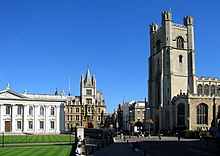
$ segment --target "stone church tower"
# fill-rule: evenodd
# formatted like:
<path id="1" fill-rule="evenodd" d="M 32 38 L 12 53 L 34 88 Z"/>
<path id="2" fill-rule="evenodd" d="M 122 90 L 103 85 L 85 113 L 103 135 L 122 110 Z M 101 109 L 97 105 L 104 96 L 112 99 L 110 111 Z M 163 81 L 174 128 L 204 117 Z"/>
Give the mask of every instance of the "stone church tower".
<path id="1" fill-rule="evenodd" d="M 149 102 L 151 106 L 151 113 L 156 115 L 152 116 L 155 123 L 154 127 L 157 131 L 160 129 L 172 129 L 174 126 L 172 110 L 172 98 L 181 92 L 188 93 L 186 92 L 194 93 L 196 92 L 195 83 L 196 78 L 195 73 L 195 67 L 194 44 L 194 33 L 193 16 L 184 16 L 184 25 L 174 24 L 172 21 L 172 14 L 169 10 L 168 12 L 162 12 L 162 26 L 159 28 L 158 24 L 151 23 L 150 28 L 150 46 L 149 69 L 149 78 L 148 82 L 149 98 Z"/>

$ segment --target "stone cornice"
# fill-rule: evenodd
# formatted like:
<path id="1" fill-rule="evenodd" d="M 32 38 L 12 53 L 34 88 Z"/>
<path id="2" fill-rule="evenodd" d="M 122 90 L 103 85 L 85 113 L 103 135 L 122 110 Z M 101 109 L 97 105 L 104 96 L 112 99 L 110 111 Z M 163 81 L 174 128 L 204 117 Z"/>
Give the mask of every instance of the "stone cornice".
<path id="1" fill-rule="evenodd" d="M 63 99 L 22 99 L 8 98 L 0 98 L 0 100 L 6 100 L 19 101 L 37 101 L 50 102 L 67 102 L 67 100 L 65 99 L 61 100 Z"/>

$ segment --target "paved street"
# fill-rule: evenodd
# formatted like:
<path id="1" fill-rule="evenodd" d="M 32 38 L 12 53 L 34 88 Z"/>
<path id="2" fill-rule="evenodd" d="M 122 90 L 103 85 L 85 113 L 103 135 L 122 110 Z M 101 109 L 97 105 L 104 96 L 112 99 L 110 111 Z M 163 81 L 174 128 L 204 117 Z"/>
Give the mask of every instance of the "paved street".
<path id="1" fill-rule="evenodd" d="M 217 146 L 214 140 L 210 141 L 208 147 L 206 141 L 202 141 L 202 142 L 197 139 L 181 139 L 179 142 L 176 137 L 164 137 L 160 140 L 155 136 L 154 136 L 150 138 L 143 137 L 137 138 L 138 137 L 126 138 L 126 142 L 122 139 L 118 138 L 115 139 L 115 143 L 98 151 L 95 151 L 94 156 L 124 156 L 122 155 L 131 156 L 144 156 L 144 150 L 145 150 L 147 154 L 145 155 L 150 156 L 156 156 L 167 155 L 171 156 L 175 155 L 182 156 L 193 156 L 197 155 L 202 156 L 216 156 L 220 155 L 220 148 L 217 148 Z M 131 148 L 132 146 L 132 142 L 136 142 L 136 141 L 141 145 L 142 149 L 142 150 L 137 152 L 133 149 Z M 129 143 L 128 145 L 127 143 L 127 139 Z"/>
<path id="2" fill-rule="evenodd" d="M 162 140 L 157 139 L 159 138 L 154 137 L 141 142 L 139 143 L 142 145 L 143 149 L 145 149 L 149 155 L 155 156 L 166 155 L 191 156 L 199 155 L 200 156 L 207 156 L 207 155 L 211 156 L 215 156 L 220 155 L 220 148 L 217 148 L 217 146 L 214 140 L 211 141 L 210 140 L 208 146 L 206 141 L 200 141 L 196 139 L 182 139 L 179 141 L 174 137 L 162 137 Z"/>

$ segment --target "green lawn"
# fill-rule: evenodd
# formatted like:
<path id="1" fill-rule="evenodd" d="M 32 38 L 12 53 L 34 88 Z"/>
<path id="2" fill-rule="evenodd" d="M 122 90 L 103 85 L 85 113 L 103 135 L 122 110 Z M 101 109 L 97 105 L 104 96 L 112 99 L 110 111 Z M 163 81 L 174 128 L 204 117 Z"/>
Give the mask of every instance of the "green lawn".
<path id="1" fill-rule="evenodd" d="M 70 135 L 61 134 L 57 135 L 15 135 L 17 136 L 5 135 L 4 138 L 4 144 L 23 143 L 45 143 L 62 142 L 71 143 L 75 142 L 75 137 L 74 135 Z M 0 144 L 2 144 L 2 142 L 3 136 L 0 136 Z"/>
<path id="2" fill-rule="evenodd" d="M 36 146 L 16 147 L 5 147 L 1 148 L 0 146 L 0 156 L 69 156 L 71 151 L 72 146 L 70 145 L 66 146 L 57 146 L 53 145 L 55 146 Z"/>

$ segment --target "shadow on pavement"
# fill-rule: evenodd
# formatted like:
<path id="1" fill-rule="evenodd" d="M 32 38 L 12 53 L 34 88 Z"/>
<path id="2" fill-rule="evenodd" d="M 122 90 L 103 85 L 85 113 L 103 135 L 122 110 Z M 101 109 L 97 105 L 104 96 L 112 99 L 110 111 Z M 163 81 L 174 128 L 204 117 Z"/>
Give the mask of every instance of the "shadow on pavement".
<path id="1" fill-rule="evenodd" d="M 139 142 L 143 150 L 144 150 L 149 154 L 147 155 L 155 156 L 159 156 L 163 155 L 164 156 L 169 155 L 186 156 L 193 156 L 197 155 L 201 156 L 206 155 L 211 155 L 215 156 L 219 155 L 220 151 L 220 150 L 215 143 L 211 142 L 208 144 L 204 141 L 169 141 L 157 140 L 159 141 L 153 140 L 150 140 L 146 141 L 141 141 Z"/>
<path id="2" fill-rule="evenodd" d="M 94 152 L 93 156 L 125 156 L 123 155 L 130 156 L 143 156 L 143 155 L 142 151 L 136 151 L 133 149 L 132 148 L 131 144 L 129 144 L 126 142 L 116 142 L 110 145 L 111 146 L 106 147 Z"/>
<path id="3" fill-rule="evenodd" d="M 72 144 L 71 152 L 70 152 L 69 156 L 75 156 L 75 144 Z"/>

